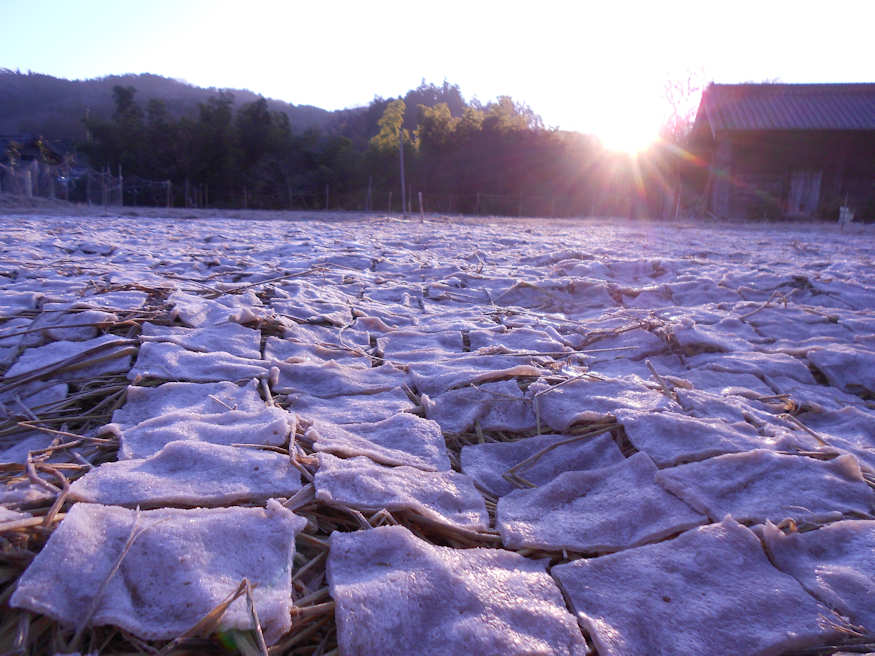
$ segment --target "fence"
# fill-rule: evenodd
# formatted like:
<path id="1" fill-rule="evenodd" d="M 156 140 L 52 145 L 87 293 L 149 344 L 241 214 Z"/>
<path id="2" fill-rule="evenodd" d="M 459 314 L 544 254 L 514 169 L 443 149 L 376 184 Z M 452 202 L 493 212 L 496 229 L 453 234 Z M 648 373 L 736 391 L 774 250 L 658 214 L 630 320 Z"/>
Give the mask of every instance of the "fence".
<path id="1" fill-rule="evenodd" d="M 39 197 L 104 206 L 123 204 L 123 181 L 121 176 L 114 176 L 107 171 L 96 171 L 85 168 L 75 168 L 67 164 L 54 165 L 34 160 L 13 165 L 0 165 L 0 192 L 30 197 Z"/>
<path id="2" fill-rule="evenodd" d="M 0 164 L 0 192 L 20 195 L 30 197 L 38 196 L 50 198 L 66 197 L 66 189 L 62 181 L 65 173 L 63 165 L 52 165 L 36 161 L 31 161 L 12 165 L 6 165 Z"/>
<path id="3" fill-rule="evenodd" d="M 373 187 L 338 189 L 331 186 L 299 188 L 276 186 L 258 189 L 242 186 L 233 191 L 212 189 L 207 185 L 150 180 L 133 176 L 112 175 L 108 170 L 100 171 L 66 164 L 54 165 L 30 160 L 13 166 L 0 164 L 0 191 L 30 197 L 54 198 L 92 205 L 115 206 L 152 206 L 171 207 L 315 210 L 323 209 L 396 213 L 403 210 L 411 214 L 425 213 L 507 216 L 567 217 L 572 216 L 677 216 L 679 198 L 649 200 L 629 194 L 594 195 L 582 190 L 563 195 L 506 195 L 481 192 L 452 193 L 418 190 L 411 184 L 406 191 L 407 208 L 402 208 L 400 189 L 387 190 Z"/>
<path id="4" fill-rule="evenodd" d="M 155 181 L 133 176 L 129 176 L 121 180 L 123 204 L 130 206 L 172 206 L 174 202 L 174 189 L 171 181 Z"/>

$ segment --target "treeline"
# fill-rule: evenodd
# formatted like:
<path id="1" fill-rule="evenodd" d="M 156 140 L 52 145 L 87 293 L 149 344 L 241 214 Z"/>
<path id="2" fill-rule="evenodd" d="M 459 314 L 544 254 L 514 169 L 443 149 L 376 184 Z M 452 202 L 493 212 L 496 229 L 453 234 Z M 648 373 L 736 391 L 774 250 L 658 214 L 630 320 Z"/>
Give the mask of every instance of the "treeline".
<path id="1" fill-rule="evenodd" d="M 0 135 L 40 135 L 54 142 L 71 143 L 81 141 L 83 131 L 82 116 L 111 118 L 114 108 L 112 89 L 116 86 L 134 86 L 137 90 L 137 99 L 144 106 L 153 98 L 161 99 L 172 118 L 196 115 L 198 105 L 222 90 L 233 94 L 235 108 L 258 99 L 259 95 L 244 89 L 232 89 L 200 88 L 182 81 L 153 74 L 127 74 L 80 80 L 70 80 L 33 72 L 22 72 L 0 68 Z M 269 110 L 285 112 L 298 131 L 310 128 L 331 129 L 337 113 L 307 105 L 296 105 L 274 99 L 267 99 Z"/>
<path id="2" fill-rule="evenodd" d="M 271 110 L 263 97 L 235 108 L 232 94 L 221 92 L 198 104 L 196 115 L 174 118 L 160 99 L 151 99 L 141 107 L 135 87 L 118 85 L 113 89 L 114 109 L 111 118 L 86 118 L 87 138 L 81 149 L 96 169 L 122 170 L 126 179 L 170 180 L 175 191 L 173 202 L 215 207 L 284 208 L 401 209 L 400 148 L 404 148 L 406 191 L 414 210 L 422 192 L 426 211 L 555 216 L 588 214 L 661 216 L 671 212 L 674 172 L 666 149 L 657 149 L 638 159 L 605 151 L 596 139 L 582 134 L 545 129 L 539 117 L 527 106 L 504 96 L 491 103 L 466 102 L 456 86 L 423 84 L 400 99 L 375 99 L 368 108 L 339 112 L 333 131 L 295 130 L 286 113 Z"/>

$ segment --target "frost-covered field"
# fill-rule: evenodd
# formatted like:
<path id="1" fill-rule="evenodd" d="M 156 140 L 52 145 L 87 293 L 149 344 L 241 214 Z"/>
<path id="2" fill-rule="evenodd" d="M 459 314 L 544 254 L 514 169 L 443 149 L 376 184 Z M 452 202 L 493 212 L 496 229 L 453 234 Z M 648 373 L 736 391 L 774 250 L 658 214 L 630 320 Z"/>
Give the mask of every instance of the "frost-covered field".
<path id="1" fill-rule="evenodd" d="M 826 654 L 875 650 L 875 233 L 809 226 L 730 226 L 574 221 L 278 215 L 161 217 L 150 216 L 0 216 L 0 604 L 0 653 L 201 653 L 230 648 L 246 653 L 319 654 Z"/>

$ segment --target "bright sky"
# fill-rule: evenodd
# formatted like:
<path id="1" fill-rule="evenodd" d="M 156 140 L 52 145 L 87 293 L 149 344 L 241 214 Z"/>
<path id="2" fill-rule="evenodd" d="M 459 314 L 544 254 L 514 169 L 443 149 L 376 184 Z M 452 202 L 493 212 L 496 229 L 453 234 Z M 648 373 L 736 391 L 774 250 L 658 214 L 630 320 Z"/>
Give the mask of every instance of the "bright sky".
<path id="1" fill-rule="evenodd" d="M 875 3 L 870 0 L 800 0 L 626 2 L 618 0 L 517 2 L 513 0 L 394 1 L 236 0 L 0 0 L 0 66 L 75 79 L 144 71 L 180 79 L 196 85 L 248 89 L 268 97 L 330 109 L 365 105 L 376 95 L 393 98 L 418 85 L 421 81 L 458 83 L 465 97 L 486 101 L 509 94 L 541 115 L 547 126 L 596 134 L 620 148 L 654 135 L 668 111 L 664 96 L 665 80 L 685 79 L 692 73 L 697 81 L 738 82 L 779 78 L 783 82 L 875 81 L 872 30 L 875 19 Z"/>

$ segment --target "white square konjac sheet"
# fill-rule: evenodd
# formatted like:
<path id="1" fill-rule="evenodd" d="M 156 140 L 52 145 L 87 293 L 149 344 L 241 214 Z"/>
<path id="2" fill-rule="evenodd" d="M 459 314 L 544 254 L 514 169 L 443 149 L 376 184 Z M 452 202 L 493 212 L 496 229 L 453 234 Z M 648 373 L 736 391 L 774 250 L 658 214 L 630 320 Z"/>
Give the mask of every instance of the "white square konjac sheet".
<path id="1" fill-rule="evenodd" d="M 428 418 L 438 422 L 445 433 L 460 433 L 473 430 L 476 423 L 483 431 L 507 431 L 515 433 L 522 433 L 536 429 L 536 419 L 533 409 L 531 396 L 523 392 L 515 380 L 507 380 L 473 386 L 467 386 L 441 393 L 433 399 L 424 394 L 421 398 Z"/>
<path id="2" fill-rule="evenodd" d="M 412 410 L 415 406 L 403 388 L 393 388 L 388 390 L 369 394 L 353 394 L 325 398 L 302 394 L 291 394 L 287 396 L 289 410 L 308 420 L 319 420 L 342 425 L 381 421 L 401 412 Z"/>
<path id="3" fill-rule="evenodd" d="M 419 392 L 434 397 L 453 388 L 468 385 L 486 383 L 517 376 L 538 376 L 545 372 L 531 363 L 532 358 L 497 354 L 485 355 L 473 353 L 466 353 L 449 359 L 435 362 L 418 362 L 409 364 L 410 380 Z"/>
<path id="4" fill-rule="evenodd" d="M 129 386 L 126 391 L 125 404 L 111 415 L 113 422 L 123 427 L 131 427 L 144 421 L 163 415 L 181 411 L 193 414 L 214 414 L 230 410 L 253 412 L 263 409 L 266 405 L 259 395 L 258 381 L 253 379 L 242 385 L 237 385 L 226 381 L 207 383 L 168 382 L 155 387 Z"/>
<path id="5" fill-rule="evenodd" d="M 413 330 L 397 330 L 377 339 L 377 347 L 387 361 L 407 363 L 421 361 L 431 362 L 452 357 L 456 354 L 463 354 L 463 340 L 461 331 L 425 332 Z"/>
<path id="6" fill-rule="evenodd" d="M 282 446 L 294 431 L 296 423 L 296 417 L 281 408 L 263 406 L 258 410 L 251 411 L 237 410 L 228 410 L 210 414 L 200 414 L 182 410 L 160 415 L 119 431 L 121 438 L 119 452 L 119 458 L 144 458 L 157 452 L 169 442 L 180 440 L 188 440 L 227 445 L 246 444 Z"/>
<path id="7" fill-rule="evenodd" d="M 57 380 L 59 369 L 69 367 L 70 372 L 62 372 L 64 377 L 95 377 L 104 375 L 125 373 L 130 367 L 130 357 L 134 341 L 107 334 L 83 341 L 55 341 L 42 346 L 25 349 L 4 375 L 6 380 L 18 377 L 54 374 Z"/>
<path id="8" fill-rule="evenodd" d="M 68 303 L 46 303 L 42 309 L 42 313 L 38 315 L 28 327 L 30 332 L 20 337 L 22 346 L 34 346 L 55 341 L 85 341 L 97 337 L 104 325 L 108 325 L 119 320 L 117 315 L 105 311 L 81 309 L 74 310 L 74 304 Z"/>
<path id="9" fill-rule="evenodd" d="M 93 625 L 113 624 L 144 639 L 170 639 L 182 634 L 234 591 L 244 577 L 253 585 L 255 604 L 266 640 L 271 644 L 290 629 L 292 559 L 296 535 L 307 523 L 272 500 L 265 508 L 163 509 L 138 512 L 119 507 L 76 503 L 22 577 L 9 604 L 51 616 L 72 628 L 87 620 Z M 233 602 L 219 624 L 225 628 L 252 629 L 245 598 Z M 125 556 L 121 557 L 126 543 L 132 535 L 136 536 Z M 121 558 L 117 573 L 111 575 L 114 564 Z M 93 605 L 96 609 L 89 619 L 88 612 Z"/>
<path id="10" fill-rule="evenodd" d="M 862 394 L 875 394 L 875 350 L 856 346 L 841 344 L 835 344 L 825 348 L 816 348 L 809 351 L 807 355 L 808 359 L 828 380 L 830 384 L 844 391 Z"/>
<path id="11" fill-rule="evenodd" d="M 55 442 L 56 436 L 45 432 L 29 431 L 22 431 L 0 437 L 0 464 L 8 464 L 12 463 L 25 464 L 28 458 L 28 454 L 48 447 Z"/>
<path id="12" fill-rule="evenodd" d="M 277 453 L 249 448 L 234 447 L 199 441 L 174 441 L 166 444 L 154 454 L 144 459 L 131 459 L 104 463 L 73 482 L 70 488 L 71 497 L 75 500 L 133 507 L 182 506 L 216 506 L 290 496 L 301 487 L 300 473 L 287 456 Z"/>
<path id="13" fill-rule="evenodd" d="M 135 381 L 142 378 L 154 378 L 171 381 L 207 382 L 220 381 L 239 382 L 268 375 L 268 362 L 262 360 L 237 356 L 221 351 L 206 353 L 191 351 L 174 343 L 160 342 L 146 342 L 141 345 L 138 356 L 133 368 L 128 373 L 128 380 Z"/>
<path id="14" fill-rule="evenodd" d="M 518 473 L 526 481 L 536 486 L 548 483 L 565 471 L 579 471 L 597 469 L 622 462 L 624 458 L 609 433 L 593 437 L 576 439 L 566 435 L 541 435 L 508 442 L 488 442 L 463 446 L 461 453 L 461 468 L 484 490 L 498 498 L 518 488 L 504 476 L 510 469 L 531 458 L 532 462 L 519 469 Z"/>
<path id="15" fill-rule="evenodd" d="M 551 334 L 546 331 L 529 328 L 518 328 L 509 330 L 503 326 L 493 328 L 470 331 L 468 337 L 471 351 L 477 351 L 497 347 L 518 351 L 536 353 L 563 353 L 571 350 L 564 340 L 553 330 Z"/>
<path id="16" fill-rule="evenodd" d="M 587 653 L 585 642 L 553 579 L 546 573 L 546 561 L 529 560 L 515 553 L 494 549 L 457 549 L 429 545 L 399 525 L 349 533 L 332 533 L 327 569 L 331 595 L 334 600 L 340 653 L 347 654 L 378 654 L 389 656 L 460 654 L 542 654 L 583 656 Z"/>
<path id="17" fill-rule="evenodd" d="M 552 572 L 567 595 L 577 616 L 592 638 L 600 656 L 699 654 L 731 654 L 741 656 L 776 656 L 791 650 L 828 644 L 839 635 L 831 626 L 840 620 L 806 592 L 797 581 L 771 566 L 755 534 L 728 517 L 723 522 L 691 530 L 674 539 L 596 558 L 578 560 L 552 568 Z"/>
<path id="18" fill-rule="evenodd" d="M 720 373 L 749 374 L 763 379 L 767 378 L 771 379 L 779 377 L 792 379 L 805 384 L 814 384 L 815 381 L 805 361 L 783 353 L 765 353 L 758 351 L 738 351 L 729 353 L 703 353 L 687 359 L 687 365 L 692 368 L 700 368 Z"/>
<path id="19" fill-rule="evenodd" d="M 207 325 L 215 325 L 229 322 L 244 323 L 255 321 L 269 314 L 260 300 L 251 290 L 238 295 L 225 294 L 214 299 L 209 299 L 184 292 L 175 292 L 167 299 L 173 306 L 171 316 L 187 326 L 196 328 Z"/>
<path id="20" fill-rule="evenodd" d="M 637 410 L 649 412 L 665 410 L 680 410 L 679 406 L 661 393 L 647 386 L 639 379 L 614 379 L 610 380 L 576 380 L 567 384 L 553 387 L 541 381 L 530 385 L 529 392 L 537 397 L 535 402 L 536 411 L 539 415 L 541 424 L 557 432 L 564 432 L 577 423 L 583 423 L 604 421 L 614 418 L 617 412 L 623 410 Z"/>
<path id="21" fill-rule="evenodd" d="M 662 470 L 657 475 L 657 482 L 714 520 L 729 514 L 741 521 L 763 522 L 768 519 L 777 522 L 789 517 L 798 522 L 818 522 L 840 520 L 843 515 L 868 516 L 872 513 L 875 494 L 862 477 L 858 461 L 849 453 L 831 460 L 821 460 L 804 456 L 785 455 L 762 449 L 726 455 Z"/>
<path id="22" fill-rule="evenodd" d="M 280 362 L 273 363 L 278 369 L 278 379 L 271 385 L 274 393 L 303 394 L 326 398 L 344 395 L 369 394 L 386 391 L 402 386 L 408 382 L 407 375 L 403 370 L 388 364 L 379 367 L 367 368 L 348 366 L 331 361 L 317 364 L 307 362 L 294 363 Z"/>
<path id="23" fill-rule="evenodd" d="M 706 522 L 706 517 L 695 511 L 683 501 L 663 489 L 655 482 L 656 466 L 644 453 L 638 453 L 620 463 L 589 471 L 566 471 L 553 480 L 535 489 L 517 490 L 499 498 L 496 515 L 496 526 L 501 533 L 503 544 L 510 549 L 537 548 L 552 551 L 564 550 L 587 553 L 611 552 L 658 540 Z"/>
<path id="24" fill-rule="evenodd" d="M 14 316 L 21 313 L 36 310 L 39 306 L 44 296 L 41 292 L 36 292 L 3 290 L 0 294 L 0 313 L 3 316 Z"/>
<path id="25" fill-rule="evenodd" d="M 307 430 L 305 436 L 314 443 L 313 448 L 317 451 L 327 452 L 346 457 L 364 454 L 376 462 L 389 465 L 407 465 L 430 471 L 448 470 L 450 466 L 444 439 L 438 423 L 403 412 L 377 422 L 340 425 L 314 419 L 311 427 Z"/>
<path id="26" fill-rule="evenodd" d="M 471 530 L 484 530 L 489 528 L 489 519 L 483 497 L 477 490 L 469 477 L 449 470 L 430 472 L 408 466 L 390 467 L 376 463 L 364 456 L 341 459 L 327 453 L 319 453 L 318 458 L 319 468 L 314 478 L 316 498 L 331 505 L 344 505 L 360 510 L 372 512 L 385 509 L 391 512 L 409 510 L 439 523 Z"/>
<path id="27" fill-rule="evenodd" d="M 875 633 L 875 520 L 844 520 L 808 532 L 785 534 L 769 522 L 763 529 L 763 540 L 772 561 L 780 570 L 794 577 L 815 597 L 850 620 L 852 624 L 862 627 L 870 633 Z"/>
<path id="28" fill-rule="evenodd" d="M 16 385 L 0 393 L 0 413 L 5 412 L 7 417 L 12 413 L 16 413 L 24 408 L 38 412 L 45 412 L 54 407 L 56 408 L 62 404 L 67 396 L 70 389 L 68 383 L 60 382 L 34 380 L 28 383 Z"/>
<path id="29" fill-rule="evenodd" d="M 800 423 L 807 428 L 812 430 L 831 447 L 852 453 L 860 461 L 861 467 L 875 475 L 875 410 L 855 407 L 844 407 L 838 410 L 817 412 L 812 410 L 796 417 Z"/>
<path id="30" fill-rule="evenodd" d="M 245 327 L 235 323 L 230 322 L 215 325 L 208 324 L 198 328 L 188 328 L 180 326 L 167 326 L 143 323 L 140 342 L 161 342 L 175 344 L 186 349 L 203 353 L 224 352 L 239 357 L 257 360 L 261 358 L 260 331 Z"/>
<path id="31" fill-rule="evenodd" d="M 660 466 L 671 466 L 679 463 L 706 459 L 714 456 L 745 451 L 772 446 L 767 438 L 758 434 L 751 424 L 738 422 L 729 423 L 718 420 L 699 419 L 672 412 L 643 412 L 625 411 L 617 414 L 618 421 L 622 423 L 629 440 L 635 448 L 646 453 Z"/>
<path id="32" fill-rule="evenodd" d="M 339 364 L 350 367 L 367 368 L 371 367 L 371 359 L 365 353 L 363 348 L 353 345 L 348 346 L 327 344 L 321 342 L 313 336 L 308 341 L 289 338 L 280 338 L 271 336 L 266 339 L 264 346 L 264 359 L 271 361 L 278 361 L 292 363 L 318 364 L 333 361 Z"/>

